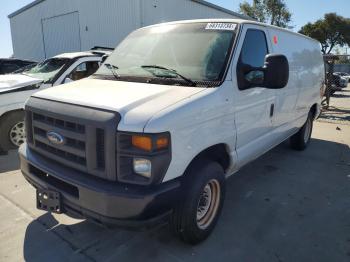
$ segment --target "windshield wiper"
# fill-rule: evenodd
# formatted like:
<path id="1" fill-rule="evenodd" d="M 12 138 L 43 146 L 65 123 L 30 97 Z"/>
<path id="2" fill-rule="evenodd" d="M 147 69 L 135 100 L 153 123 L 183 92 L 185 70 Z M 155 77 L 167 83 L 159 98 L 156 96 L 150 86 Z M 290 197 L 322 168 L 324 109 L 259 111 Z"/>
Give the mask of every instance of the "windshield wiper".
<path id="1" fill-rule="evenodd" d="M 160 69 L 174 73 L 174 74 L 184 80 L 192 86 L 196 86 L 197 84 L 192 80 L 182 75 L 176 71 L 177 70 L 167 68 L 162 66 L 154 65 L 142 65 L 141 68 L 153 68 Z"/>
<path id="2" fill-rule="evenodd" d="M 120 69 L 119 68 L 119 67 L 112 65 L 108 63 L 103 65 L 110 70 L 115 78 L 115 79 L 119 79 L 120 77 L 120 76 L 117 72 L 116 70 Z"/>

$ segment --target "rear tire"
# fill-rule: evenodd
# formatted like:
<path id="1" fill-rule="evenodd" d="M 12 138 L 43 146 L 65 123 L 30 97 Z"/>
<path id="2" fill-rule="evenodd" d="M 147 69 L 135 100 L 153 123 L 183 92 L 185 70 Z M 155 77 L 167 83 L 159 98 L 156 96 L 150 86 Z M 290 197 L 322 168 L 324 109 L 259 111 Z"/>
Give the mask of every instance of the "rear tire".
<path id="1" fill-rule="evenodd" d="M 7 151 L 18 148 L 25 140 L 24 123 L 24 111 L 14 111 L 7 114 L 0 119 L 0 151 Z"/>
<path id="2" fill-rule="evenodd" d="M 185 243 L 195 244 L 199 243 L 207 238 L 215 227 L 221 212 L 225 195 L 225 180 L 223 168 L 216 162 L 214 162 L 210 161 L 199 161 L 191 166 L 184 178 L 184 197 L 175 208 L 174 212 L 170 220 L 170 226 L 174 233 L 182 239 Z"/>
<path id="3" fill-rule="evenodd" d="M 312 131 L 313 129 L 313 115 L 310 111 L 306 122 L 300 130 L 294 135 L 290 138 L 290 144 L 291 148 L 301 151 L 306 149 L 309 143 L 310 143 Z"/>

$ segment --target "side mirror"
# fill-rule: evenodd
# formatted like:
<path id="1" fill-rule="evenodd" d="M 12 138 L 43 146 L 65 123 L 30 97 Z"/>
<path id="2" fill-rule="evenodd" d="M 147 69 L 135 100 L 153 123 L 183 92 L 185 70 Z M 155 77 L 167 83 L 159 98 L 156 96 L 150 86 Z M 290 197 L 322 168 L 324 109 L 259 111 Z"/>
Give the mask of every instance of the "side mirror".
<path id="1" fill-rule="evenodd" d="M 289 76 L 289 64 L 287 59 L 286 56 L 278 54 L 270 54 L 265 57 L 265 63 L 264 68 L 265 74 L 264 85 L 266 88 L 277 89 L 283 88 L 288 84 Z"/>

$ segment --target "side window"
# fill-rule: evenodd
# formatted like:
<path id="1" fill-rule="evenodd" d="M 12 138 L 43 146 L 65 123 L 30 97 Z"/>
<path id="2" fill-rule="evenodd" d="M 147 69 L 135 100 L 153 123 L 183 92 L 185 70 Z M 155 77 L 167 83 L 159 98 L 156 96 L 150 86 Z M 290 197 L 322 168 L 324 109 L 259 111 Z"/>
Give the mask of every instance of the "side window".
<path id="1" fill-rule="evenodd" d="M 258 86 L 264 82 L 264 76 L 263 72 L 258 70 L 254 70 L 254 68 L 260 68 L 264 66 L 265 57 L 268 53 L 268 48 L 265 34 L 263 31 L 254 29 L 248 29 L 245 36 L 244 43 L 243 43 L 237 67 L 237 73 L 238 83 L 239 89 L 246 89 L 254 86 Z"/>
<path id="2" fill-rule="evenodd" d="M 95 73 L 99 67 L 99 62 L 97 61 L 92 61 L 88 62 L 84 62 L 80 64 L 69 74 L 68 78 L 73 81 L 76 81 L 87 77 Z"/>

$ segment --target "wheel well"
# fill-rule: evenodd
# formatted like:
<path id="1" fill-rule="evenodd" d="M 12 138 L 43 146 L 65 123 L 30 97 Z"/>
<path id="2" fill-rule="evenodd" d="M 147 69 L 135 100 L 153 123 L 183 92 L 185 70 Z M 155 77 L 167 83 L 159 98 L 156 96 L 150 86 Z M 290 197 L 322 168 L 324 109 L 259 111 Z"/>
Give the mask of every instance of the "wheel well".
<path id="1" fill-rule="evenodd" d="M 4 114 L 0 116 L 0 121 L 4 118 L 10 114 L 17 112 L 24 112 L 24 110 L 22 109 L 16 109 L 14 110 L 5 112 Z"/>
<path id="2" fill-rule="evenodd" d="M 230 164 L 230 156 L 227 150 L 227 146 L 224 144 L 218 144 L 210 147 L 204 150 L 197 155 L 191 162 L 187 168 L 186 171 L 195 163 L 202 160 L 211 160 L 219 163 L 222 167 L 224 171 L 226 171 Z"/>
<path id="3" fill-rule="evenodd" d="M 315 104 L 311 107 L 310 111 L 312 114 L 314 119 L 315 119 L 317 111 L 317 104 Z"/>

